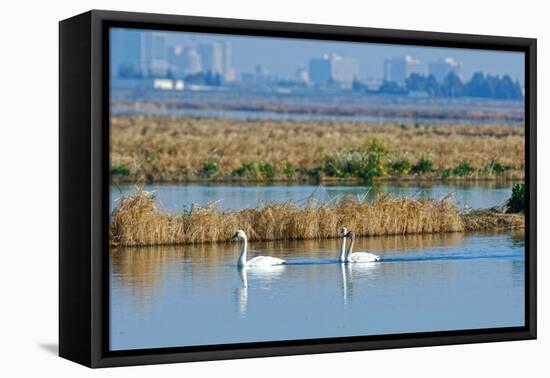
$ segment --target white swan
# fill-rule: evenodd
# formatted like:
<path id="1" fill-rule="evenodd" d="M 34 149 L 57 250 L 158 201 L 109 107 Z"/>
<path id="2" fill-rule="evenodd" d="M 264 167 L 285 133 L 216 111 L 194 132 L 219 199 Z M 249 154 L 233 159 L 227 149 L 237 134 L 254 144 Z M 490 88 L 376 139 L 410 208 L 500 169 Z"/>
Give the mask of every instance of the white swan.
<path id="1" fill-rule="evenodd" d="M 347 227 L 341 227 L 339 230 L 342 237 L 342 239 L 339 256 L 338 257 L 339 262 L 345 262 L 345 253 L 346 239 L 346 235 L 348 232 L 346 228 Z"/>
<path id="2" fill-rule="evenodd" d="M 241 253 L 237 262 L 238 266 L 263 266 L 278 265 L 285 264 L 286 261 L 282 259 L 268 256 L 258 256 L 251 259 L 247 261 L 247 239 L 246 235 L 244 231 L 239 229 L 231 239 L 237 239 L 243 242 L 242 246 Z"/>
<path id="3" fill-rule="evenodd" d="M 353 245 L 355 240 L 355 235 L 351 230 L 345 235 L 351 239 L 350 244 L 347 250 L 346 259 L 346 263 L 358 263 L 375 262 L 380 260 L 380 257 L 374 254 L 366 252 L 352 252 Z"/>

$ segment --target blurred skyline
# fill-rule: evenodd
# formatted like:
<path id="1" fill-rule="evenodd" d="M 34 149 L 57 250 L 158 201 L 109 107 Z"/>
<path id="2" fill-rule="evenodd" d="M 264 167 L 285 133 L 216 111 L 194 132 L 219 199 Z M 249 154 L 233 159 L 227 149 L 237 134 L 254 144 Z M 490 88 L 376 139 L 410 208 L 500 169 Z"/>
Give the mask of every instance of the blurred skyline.
<path id="1" fill-rule="evenodd" d="M 195 47 L 200 44 L 216 42 L 230 42 L 232 65 L 239 75 L 249 72 L 253 72 L 260 66 L 283 79 L 295 78 L 298 69 L 308 67 L 308 62 L 313 58 L 321 57 L 326 54 L 333 54 L 358 59 L 360 78 L 379 80 L 384 78 L 384 61 L 391 58 L 410 56 L 420 62 L 419 70 L 428 73 L 428 64 L 447 58 L 452 58 L 462 64 L 462 75 L 465 80 L 470 79 L 474 73 L 479 72 L 492 75 L 507 75 L 524 86 L 524 54 L 519 52 L 433 47 L 412 46 L 389 44 L 377 44 L 361 42 L 349 42 L 249 36 L 239 36 L 215 34 L 140 30 L 140 31 L 164 36 L 166 48 L 179 46 L 184 47 Z M 124 32 L 133 29 L 117 29 Z"/>

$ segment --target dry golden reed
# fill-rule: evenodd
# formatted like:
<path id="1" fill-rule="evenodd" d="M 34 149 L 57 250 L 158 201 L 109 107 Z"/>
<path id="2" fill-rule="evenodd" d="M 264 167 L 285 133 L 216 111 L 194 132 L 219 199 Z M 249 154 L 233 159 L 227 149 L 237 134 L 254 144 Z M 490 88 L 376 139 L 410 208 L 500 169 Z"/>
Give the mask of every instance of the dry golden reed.
<path id="1" fill-rule="evenodd" d="M 523 229 L 525 226 L 525 216 L 522 214 L 510 214 L 496 213 L 490 210 L 476 210 L 463 215 L 462 218 L 464 225 L 465 231 L 476 231 L 502 229 Z"/>
<path id="2" fill-rule="evenodd" d="M 522 216 L 507 216 L 502 214 L 462 215 L 446 198 L 439 201 L 401 197 L 382 196 L 372 202 L 367 203 L 348 198 L 332 205 L 301 207 L 291 203 L 270 205 L 262 207 L 235 211 L 224 211 L 216 209 L 213 205 L 202 208 L 195 207 L 180 215 L 164 213 L 156 206 L 154 194 L 143 191 L 139 191 L 123 198 L 113 212 L 110 224 L 110 240 L 112 245 L 130 246 L 165 245 L 220 242 L 227 241 L 238 228 L 243 229 L 252 241 L 323 239 L 338 237 L 338 227 L 345 226 L 362 236 L 383 235 L 397 235 L 470 231 L 500 228 L 523 228 Z"/>

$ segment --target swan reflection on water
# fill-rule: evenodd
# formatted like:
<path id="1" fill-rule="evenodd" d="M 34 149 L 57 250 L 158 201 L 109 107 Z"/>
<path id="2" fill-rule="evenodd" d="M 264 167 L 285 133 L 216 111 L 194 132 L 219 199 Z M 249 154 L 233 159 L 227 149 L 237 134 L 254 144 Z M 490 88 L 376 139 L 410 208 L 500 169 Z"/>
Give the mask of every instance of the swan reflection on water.
<path id="1" fill-rule="evenodd" d="M 253 287 L 263 287 L 267 284 L 272 284 L 270 283 L 284 272 L 285 266 L 283 265 L 265 265 L 263 266 L 255 266 L 251 267 L 243 266 L 238 266 L 238 270 L 241 282 L 241 286 L 237 288 L 236 292 L 239 316 L 244 317 L 246 316 L 249 294 L 248 290 L 249 288 L 249 273 L 251 281 Z"/>
<path id="2" fill-rule="evenodd" d="M 241 283 L 236 289 L 236 300 L 239 316 L 243 318 L 246 317 L 249 300 L 251 300 L 249 290 L 251 287 L 255 289 L 264 289 L 269 290 L 276 280 L 281 278 L 287 269 L 306 269 L 308 265 L 316 265 L 315 263 L 307 264 L 303 263 L 293 266 L 279 265 L 255 266 L 251 267 L 243 266 L 238 266 L 238 271 Z M 377 270 L 380 265 L 376 263 L 348 264 L 342 263 L 340 264 L 331 264 L 334 268 L 340 271 L 342 289 L 341 293 L 343 300 L 343 304 L 346 305 L 350 302 L 354 294 L 354 290 L 364 282 Z"/>
<path id="3" fill-rule="evenodd" d="M 372 262 L 371 263 L 349 264 L 340 264 L 340 268 L 342 287 L 342 292 L 343 302 L 346 306 L 351 299 L 353 295 L 355 285 L 366 279 L 376 271 L 380 265 L 376 263 Z"/>

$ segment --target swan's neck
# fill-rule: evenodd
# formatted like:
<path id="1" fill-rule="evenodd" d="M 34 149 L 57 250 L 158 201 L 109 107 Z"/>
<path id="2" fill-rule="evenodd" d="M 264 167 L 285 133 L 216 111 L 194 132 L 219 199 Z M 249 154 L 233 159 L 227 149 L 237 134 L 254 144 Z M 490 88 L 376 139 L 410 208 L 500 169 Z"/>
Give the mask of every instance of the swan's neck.
<path id="1" fill-rule="evenodd" d="M 243 240 L 242 246 L 241 253 L 238 260 L 238 265 L 240 266 L 244 266 L 246 265 L 247 253 L 247 240 L 245 237 Z"/>
<path id="2" fill-rule="evenodd" d="M 347 250 L 346 257 L 346 261 L 349 261 L 350 258 L 353 252 L 352 253 L 353 245 L 355 240 L 355 236 L 353 236 L 352 238 L 351 236 L 351 240 Z"/>
<path id="3" fill-rule="evenodd" d="M 345 260 L 345 254 L 346 238 L 344 235 L 342 238 L 341 246 L 340 250 L 339 259 L 340 262 L 344 262 Z"/>

